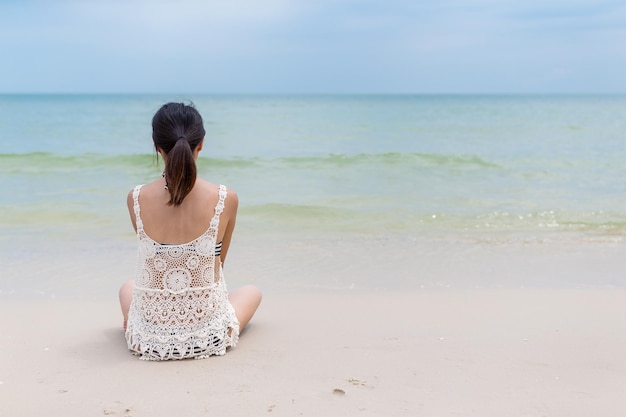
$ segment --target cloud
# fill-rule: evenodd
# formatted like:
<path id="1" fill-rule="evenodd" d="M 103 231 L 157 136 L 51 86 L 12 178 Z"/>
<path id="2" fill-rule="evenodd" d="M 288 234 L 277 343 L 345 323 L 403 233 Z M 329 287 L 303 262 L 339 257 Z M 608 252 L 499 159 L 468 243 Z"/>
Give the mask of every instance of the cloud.
<path id="1" fill-rule="evenodd" d="M 572 1 L 452 0 L 428 1 L 390 0 L 235 0 L 227 1 L 203 0 L 156 1 L 138 0 L 45 1 L 24 0 L 20 2 L 0 2 L 0 44 L 6 64 L 0 67 L 0 92 L 9 89 L 116 91 L 308 91 L 312 92 L 441 91 L 547 90 L 554 87 L 554 77 L 560 77 L 559 89 L 594 88 L 604 76 L 604 86 L 611 81 L 626 90 L 626 81 L 614 74 L 626 69 L 625 44 L 626 7 L 615 1 Z M 610 78 L 602 68 L 613 68 Z"/>
<path id="2" fill-rule="evenodd" d="M 207 30 L 217 27 L 226 27 L 275 22 L 289 17 L 294 7 L 286 0 L 261 0 L 254 3 L 244 0 L 216 1 L 181 0 L 175 1 L 163 1 L 129 0 L 131 1 L 71 2 L 71 6 L 79 15 L 92 21 L 104 21 L 108 20 L 127 25 L 138 25 L 143 28 L 158 29 L 165 31 L 172 28 L 189 27 L 193 26 Z"/>
<path id="3" fill-rule="evenodd" d="M 175 1 L 118 0 L 100 1 L 72 1 L 66 0 L 57 2 L 27 1 L 19 7 L 15 4 L 0 4 L 0 21 L 4 35 L 17 35 L 10 41 L 25 44 L 53 45 L 85 43 L 94 42 L 98 45 L 120 47 L 136 44 L 142 47 L 144 41 L 151 40 L 168 44 L 185 40 L 193 42 L 195 36 L 200 41 L 211 41 L 211 38 L 254 32 L 256 28 L 263 25 L 276 24 L 283 20 L 288 19 L 295 9 L 287 0 L 262 0 L 253 4 L 246 0 L 212 1 L 183 0 Z"/>

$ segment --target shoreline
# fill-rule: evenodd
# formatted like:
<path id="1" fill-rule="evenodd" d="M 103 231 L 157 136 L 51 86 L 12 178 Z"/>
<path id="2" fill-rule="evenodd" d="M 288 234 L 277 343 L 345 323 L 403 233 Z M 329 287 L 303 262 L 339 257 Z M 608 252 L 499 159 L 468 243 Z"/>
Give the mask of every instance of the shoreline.
<path id="1" fill-rule="evenodd" d="M 529 288 L 582 289 L 625 289 L 623 238 L 595 240 L 591 237 L 561 239 L 557 236 L 528 239 L 510 239 L 507 235 L 499 236 L 437 238 L 402 235 L 376 236 L 336 235 L 291 235 L 282 233 L 274 236 L 269 234 L 236 236 L 225 266 L 226 281 L 229 289 L 251 283 L 266 291 L 281 293 L 315 292 L 323 293 L 378 290 L 415 291 L 443 288 L 454 289 L 502 289 Z M 61 299 L 101 301 L 115 295 L 123 283 L 133 278 L 136 258 L 136 242 L 133 236 L 122 239 L 102 239 L 88 242 L 84 239 L 64 240 L 52 246 L 24 245 L 9 247 L 0 254 L 0 262 L 3 266 L 3 279 L 0 288 L 0 301 Z M 274 255 L 267 256 L 268 247 Z"/>

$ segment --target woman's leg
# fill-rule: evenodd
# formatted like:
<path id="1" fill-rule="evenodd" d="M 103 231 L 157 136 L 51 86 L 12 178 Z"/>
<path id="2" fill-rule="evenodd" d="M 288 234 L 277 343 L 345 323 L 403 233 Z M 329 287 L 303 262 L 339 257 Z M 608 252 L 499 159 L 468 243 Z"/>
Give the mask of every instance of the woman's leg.
<path id="1" fill-rule="evenodd" d="M 122 312 L 123 316 L 123 327 L 125 331 L 128 318 L 128 314 L 132 298 L 132 293 L 133 295 L 135 280 L 129 281 L 124 284 L 120 289 L 119 294 L 119 298 Z"/>
<path id="2" fill-rule="evenodd" d="M 236 289 L 229 294 L 229 300 L 234 309 L 240 325 L 240 331 L 242 331 L 254 314 L 262 299 L 262 293 L 258 288 L 252 285 L 248 285 Z"/>

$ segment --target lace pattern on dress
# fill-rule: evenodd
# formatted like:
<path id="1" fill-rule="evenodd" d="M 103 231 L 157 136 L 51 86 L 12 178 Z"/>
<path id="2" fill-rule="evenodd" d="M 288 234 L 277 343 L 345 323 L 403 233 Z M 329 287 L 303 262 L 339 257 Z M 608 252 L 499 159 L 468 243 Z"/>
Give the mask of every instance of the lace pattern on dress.
<path id="1" fill-rule="evenodd" d="M 228 293 L 220 262 L 216 262 L 215 249 L 220 215 L 224 208 L 227 191 L 225 186 L 219 185 L 219 199 L 208 229 L 201 236 L 185 244 L 166 245 L 156 242 L 145 233 L 140 214 L 139 196 L 142 185 L 133 189 L 133 197 L 139 247 L 135 287 L 129 313 L 127 329 L 125 334 L 129 349 L 145 360 L 160 360 L 194 358 L 200 359 L 213 355 L 224 355 L 227 347 L 236 345 L 239 334 L 239 325 L 233 308 L 228 299 Z"/>

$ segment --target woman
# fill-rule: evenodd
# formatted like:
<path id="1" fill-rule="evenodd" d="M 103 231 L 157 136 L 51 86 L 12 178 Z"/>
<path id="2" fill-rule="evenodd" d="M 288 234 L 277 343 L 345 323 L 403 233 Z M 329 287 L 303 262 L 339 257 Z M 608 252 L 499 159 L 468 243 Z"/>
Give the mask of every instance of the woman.
<path id="1" fill-rule="evenodd" d="M 168 103 L 161 107 L 152 119 L 153 139 L 156 150 L 163 158 L 165 167 L 162 177 L 148 184 L 135 187 L 128 195 L 127 202 L 132 224 L 138 236 L 139 252 L 136 279 L 123 285 L 119 294 L 124 320 L 125 336 L 130 350 L 142 359 L 153 360 L 203 358 L 213 355 L 223 355 L 228 347 L 235 346 L 240 332 L 252 317 L 261 301 L 261 292 L 255 286 L 245 286 L 228 294 L 222 272 L 235 224 L 238 202 L 237 194 L 227 187 L 210 183 L 197 177 L 196 160 L 203 147 L 205 132 L 201 116 L 194 107 L 177 103 Z"/>

